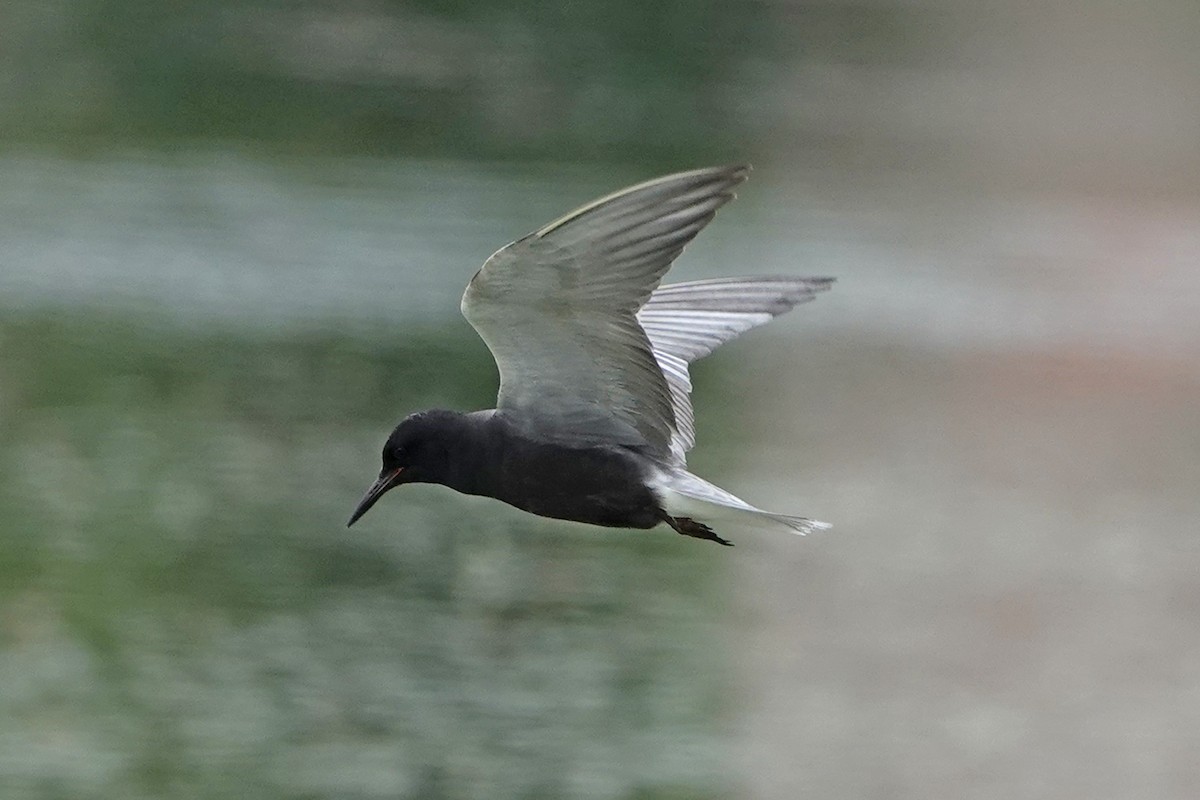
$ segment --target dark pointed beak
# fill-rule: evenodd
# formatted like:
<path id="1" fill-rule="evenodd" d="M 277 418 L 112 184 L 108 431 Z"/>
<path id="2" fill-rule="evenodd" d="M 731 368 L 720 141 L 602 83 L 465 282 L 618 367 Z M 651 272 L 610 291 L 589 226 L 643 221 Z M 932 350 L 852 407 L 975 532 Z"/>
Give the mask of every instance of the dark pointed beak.
<path id="1" fill-rule="evenodd" d="M 391 471 L 382 473 L 372 486 L 368 490 L 354 511 L 348 522 L 347 527 L 351 526 L 360 518 L 390 489 L 399 484 L 404 468 L 401 467 Z"/>

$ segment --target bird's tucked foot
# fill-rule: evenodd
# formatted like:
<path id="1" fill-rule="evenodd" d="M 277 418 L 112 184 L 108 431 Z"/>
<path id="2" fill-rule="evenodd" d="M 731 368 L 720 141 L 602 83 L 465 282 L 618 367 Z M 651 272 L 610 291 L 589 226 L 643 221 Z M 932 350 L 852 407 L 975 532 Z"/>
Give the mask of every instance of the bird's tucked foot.
<path id="1" fill-rule="evenodd" d="M 693 519 L 685 517 L 673 517 L 669 515 L 664 515 L 664 521 L 680 534 L 696 538 L 713 541 L 725 546 L 733 546 L 732 542 L 720 537 L 708 526 Z"/>

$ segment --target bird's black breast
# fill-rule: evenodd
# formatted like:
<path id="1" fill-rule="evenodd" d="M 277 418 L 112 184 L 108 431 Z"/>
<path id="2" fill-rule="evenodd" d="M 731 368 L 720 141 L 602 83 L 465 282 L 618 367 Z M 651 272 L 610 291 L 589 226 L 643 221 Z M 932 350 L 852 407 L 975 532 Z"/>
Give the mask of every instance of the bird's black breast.
<path id="1" fill-rule="evenodd" d="M 649 528 L 661 521 L 660 505 L 654 494 L 645 484 L 645 467 L 641 456 L 618 446 L 572 446 L 531 440 L 507 428 L 493 428 L 488 438 L 487 453 L 481 453 L 471 484 L 455 487 L 465 492 L 495 498 L 528 512 L 548 517 L 614 527 Z"/>

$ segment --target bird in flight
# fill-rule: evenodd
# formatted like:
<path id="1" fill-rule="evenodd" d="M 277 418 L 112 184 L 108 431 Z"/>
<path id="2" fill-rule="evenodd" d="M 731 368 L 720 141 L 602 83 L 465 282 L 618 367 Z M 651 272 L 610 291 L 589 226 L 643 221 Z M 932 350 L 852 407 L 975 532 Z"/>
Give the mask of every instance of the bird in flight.
<path id="1" fill-rule="evenodd" d="M 729 200 L 748 173 L 747 166 L 725 166 L 682 172 L 635 185 L 586 204 L 495 252 L 470 280 L 460 308 L 492 353 L 501 378 L 495 409 L 465 413 L 436 409 L 412 414 L 398 424 L 382 448 L 382 470 L 349 519 L 351 526 L 389 490 L 404 483 L 437 483 L 467 494 L 491 497 L 540 516 L 620 528 L 647 529 L 664 524 L 681 534 L 729 545 L 710 525 L 781 526 L 801 534 L 829 526 L 811 519 L 761 510 L 686 470 L 685 456 L 695 440 L 688 365 L 746 330 L 765 323 L 830 287 L 833 278 L 759 277 L 704 280 L 660 286 L 661 279 L 680 252 Z"/>

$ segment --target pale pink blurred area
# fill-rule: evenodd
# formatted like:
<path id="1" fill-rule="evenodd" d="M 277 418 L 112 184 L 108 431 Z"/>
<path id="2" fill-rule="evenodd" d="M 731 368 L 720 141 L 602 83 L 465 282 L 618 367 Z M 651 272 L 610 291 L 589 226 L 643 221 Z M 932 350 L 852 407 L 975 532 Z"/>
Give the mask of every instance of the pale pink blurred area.
<path id="1" fill-rule="evenodd" d="M 795 346 L 772 339 L 772 357 L 758 362 L 758 412 L 748 424 L 757 446 L 740 463 L 742 482 L 762 488 L 758 501 L 784 503 L 835 524 L 832 530 L 802 542 L 763 538 L 738 544 L 753 554 L 735 561 L 734 623 L 728 627 L 737 691 L 730 703 L 743 797 L 1188 798 L 1200 782 L 1200 454 L 1200 50 L 1193 47 L 1200 19 L 1193 4 L 988 4 L 975 11 L 946 3 L 950 28 L 963 34 L 945 68 L 895 72 L 829 68 L 823 106 L 798 111 L 783 124 L 811 131 L 833 117 L 839 127 L 870 133 L 847 144 L 873 166 L 858 174 L 826 168 L 785 142 L 773 151 L 797 181 L 830 183 L 817 213 L 827 236 L 798 208 L 774 207 L 772 217 L 804 220 L 794 242 L 763 249 L 773 264 L 799 251 L 806 269 L 823 270 L 822 258 L 838 260 L 840 283 L 811 315 L 826 331 Z M 941 142 L 908 160 L 909 144 Z"/>
<path id="2" fill-rule="evenodd" d="M 806 511 L 834 521 L 834 529 L 802 543 L 765 539 L 739 544 L 754 553 L 735 564 L 737 624 L 729 627 L 738 681 L 734 703 L 745 797 L 918 797 L 922 796 L 1187 797 L 1200 779 L 1194 755 L 1200 744 L 1199 532 L 1200 428 L 1196 412 L 1200 389 L 1187 361 L 1166 358 L 1149 362 L 1067 349 L 1054 353 L 975 352 L 953 355 L 826 338 L 804 347 L 810 370 L 838 378 L 817 387 L 780 378 L 755 429 L 759 445 L 743 476 L 780 500 L 802 497 Z M 778 468 L 790 455 L 782 440 L 804 451 L 805 473 L 795 476 Z"/>
<path id="3" fill-rule="evenodd" d="M 1200 784 L 1200 465 L 1200 47 L 1200 12 L 1194 3 L 919 4 L 943 10 L 944 52 L 918 68 L 804 65 L 781 92 L 820 98 L 781 113 L 776 130 L 852 132 L 836 142 L 866 165 L 861 172 L 833 167 L 783 137 L 774 146 L 772 161 L 793 165 L 792 182 L 831 185 L 816 208 L 773 208 L 772 217 L 800 219 L 796 241 L 763 250 L 774 264 L 799 251 L 806 269 L 824 271 L 823 258 L 838 260 L 839 285 L 812 313 L 817 324 L 846 325 L 794 346 L 773 340 L 772 360 L 759 361 L 759 412 L 749 424 L 757 446 L 740 461 L 742 482 L 761 487 L 761 497 L 835 523 L 833 529 L 803 542 L 763 538 L 740 543 L 730 642 L 737 689 L 730 702 L 743 798 L 1189 798 Z"/>

